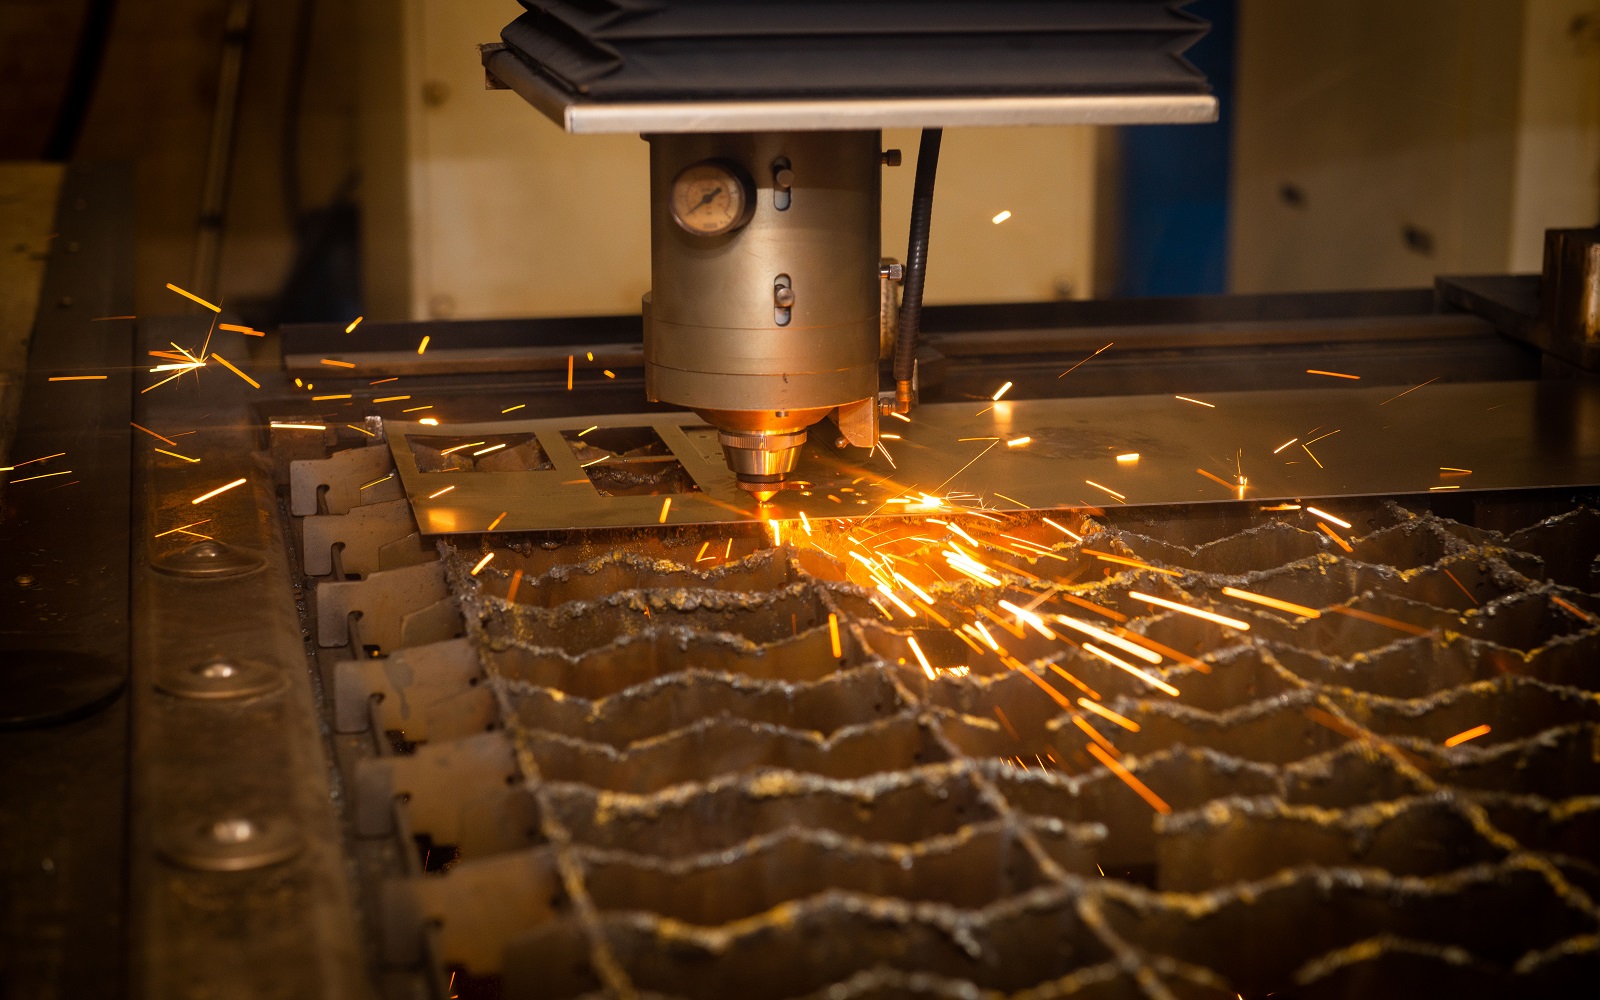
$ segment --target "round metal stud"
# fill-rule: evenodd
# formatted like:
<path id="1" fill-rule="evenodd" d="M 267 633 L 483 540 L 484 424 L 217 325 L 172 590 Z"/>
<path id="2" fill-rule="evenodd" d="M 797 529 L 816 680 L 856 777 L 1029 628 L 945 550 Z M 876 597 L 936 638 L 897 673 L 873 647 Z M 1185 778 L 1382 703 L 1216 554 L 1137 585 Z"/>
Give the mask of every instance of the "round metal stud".
<path id="1" fill-rule="evenodd" d="M 175 697 L 199 700 L 221 700 L 253 697 L 272 693 L 282 688 L 286 681 L 282 671 L 256 661 L 227 658 L 215 658 L 179 668 L 169 668 L 160 672 L 155 682 L 157 689 Z"/>
<path id="2" fill-rule="evenodd" d="M 303 845 L 298 829 L 287 821 L 267 820 L 236 814 L 214 820 L 197 822 L 175 829 L 159 847 L 161 854 L 175 864 L 198 871 L 229 872 L 252 870 L 283 862 L 298 854 Z"/>
<path id="3" fill-rule="evenodd" d="M 264 566 L 264 559 L 258 554 L 213 540 L 203 540 L 155 560 L 154 569 L 171 575 L 200 579 L 211 579 L 244 575 Z"/>

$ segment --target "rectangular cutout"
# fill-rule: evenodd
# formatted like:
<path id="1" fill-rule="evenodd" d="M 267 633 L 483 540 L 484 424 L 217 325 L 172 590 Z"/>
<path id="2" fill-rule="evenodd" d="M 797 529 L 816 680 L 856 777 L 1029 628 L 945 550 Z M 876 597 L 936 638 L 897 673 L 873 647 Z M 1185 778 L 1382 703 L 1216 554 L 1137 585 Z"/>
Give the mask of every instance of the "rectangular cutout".
<path id="1" fill-rule="evenodd" d="M 586 430 L 565 430 L 560 434 L 568 443 L 589 481 L 602 496 L 634 496 L 677 495 L 700 492 L 695 481 L 656 430 L 647 426 L 629 427 L 597 427 Z"/>
<path id="2" fill-rule="evenodd" d="M 426 473 L 453 472 L 501 472 L 548 471 L 554 468 L 534 433 L 517 433 L 474 436 L 450 435 L 408 435 L 407 441 L 419 471 Z"/>

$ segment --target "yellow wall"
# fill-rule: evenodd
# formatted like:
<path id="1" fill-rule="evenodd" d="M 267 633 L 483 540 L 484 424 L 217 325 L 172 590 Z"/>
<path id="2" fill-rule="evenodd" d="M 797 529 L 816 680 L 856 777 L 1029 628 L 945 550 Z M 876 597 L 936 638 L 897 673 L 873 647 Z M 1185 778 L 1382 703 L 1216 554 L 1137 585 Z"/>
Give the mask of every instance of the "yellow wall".
<path id="1" fill-rule="evenodd" d="M 368 312 L 375 318 L 542 316 L 635 312 L 648 285 L 647 146 L 636 136 L 568 136 L 509 91 L 485 91 L 475 44 L 494 40 L 517 8 L 503 0 L 366 0 L 370 28 L 363 72 L 364 154 Z M 1087 295 L 1093 284 L 1095 129 L 962 129 L 945 135 L 931 244 L 927 302 L 1004 301 Z M 906 129 L 885 135 L 886 145 L 904 149 L 905 165 L 885 172 L 884 253 L 904 257 L 917 134 Z M 401 39 L 378 35 L 384 24 L 400 26 Z M 998 226 L 990 220 L 1003 209 L 1014 215 Z"/>

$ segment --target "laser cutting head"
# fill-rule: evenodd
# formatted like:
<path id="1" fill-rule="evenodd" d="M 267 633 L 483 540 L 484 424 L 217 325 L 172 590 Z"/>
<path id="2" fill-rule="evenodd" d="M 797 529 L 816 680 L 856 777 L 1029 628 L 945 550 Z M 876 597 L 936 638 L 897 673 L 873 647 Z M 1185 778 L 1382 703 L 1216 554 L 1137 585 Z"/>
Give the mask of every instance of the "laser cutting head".
<path id="1" fill-rule="evenodd" d="M 870 447 L 875 441 L 880 346 L 879 233 L 881 149 L 878 131 L 699 133 L 646 136 L 650 143 L 652 288 L 644 303 L 645 376 L 649 398 L 691 408 L 717 429 L 727 462 L 742 487 L 764 501 L 782 488 L 813 425 L 844 407 L 839 425 L 850 442 Z"/>
<path id="2" fill-rule="evenodd" d="M 793 17 L 777 16 L 772 4 L 711 4 L 674 0 L 608 5 L 603 17 L 587 6 L 523 1 L 528 10 L 481 52 L 491 88 L 510 88 L 571 133 L 643 133 L 650 143 L 652 288 L 643 305 L 647 396 L 692 409 L 717 428 L 727 461 L 742 487 L 764 500 L 784 486 L 811 426 L 831 414 L 850 445 L 876 445 L 880 314 L 879 247 L 881 128 L 1201 122 L 1216 120 L 1216 105 L 1200 72 L 1177 56 L 1204 33 L 1204 23 L 1161 0 L 1132 1 L 1118 17 L 1093 4 L 1034 4 L 1004 12 L 989 4 L 947 4 L 931 22 L 912 0 L 811 5 Z M 895 352 L 895 408 L 909 407 L 933 171 L 922 196 L 921 164 L 937 162 L 937 153 L 919 157 L 919 188 L 908 246 L 906 321 Z"/>

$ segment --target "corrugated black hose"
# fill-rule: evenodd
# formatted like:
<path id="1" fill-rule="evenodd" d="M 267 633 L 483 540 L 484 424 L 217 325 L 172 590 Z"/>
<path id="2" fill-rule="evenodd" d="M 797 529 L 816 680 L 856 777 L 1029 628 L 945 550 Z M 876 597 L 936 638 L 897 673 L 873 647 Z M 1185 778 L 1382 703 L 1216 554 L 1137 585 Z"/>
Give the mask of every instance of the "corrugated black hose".
<path id="1" fill-rule="evenodd" d="M 942 136 L 941 128 L 927 128 L 922 131 L 916 169 L 902 300 L 898 318 L 898 335 L 894 350 L 893 373 L 896 384 L 896 411 L 903 413 L 908 412 L 912 403 L 914 364 L 920 321 L 928 248 L 935 179 Z"/>

